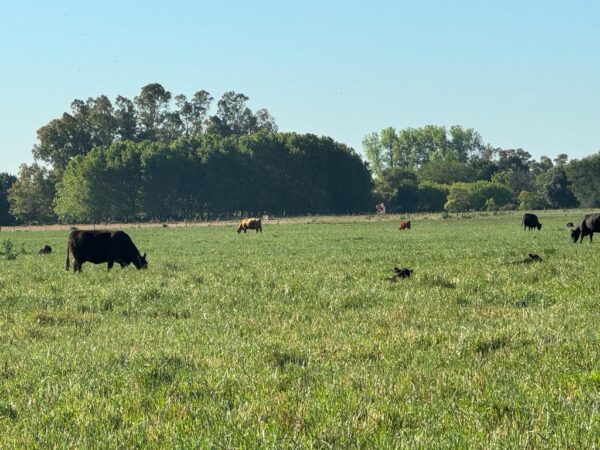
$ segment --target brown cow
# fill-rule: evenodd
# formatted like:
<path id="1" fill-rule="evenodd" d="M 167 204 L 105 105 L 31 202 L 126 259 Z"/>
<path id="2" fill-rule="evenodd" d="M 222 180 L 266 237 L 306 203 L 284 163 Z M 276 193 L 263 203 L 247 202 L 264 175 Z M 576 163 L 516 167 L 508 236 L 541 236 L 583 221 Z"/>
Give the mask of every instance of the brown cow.
<path id="1" fill-rule="evenodd" d="M 248 229 L 255 230 L 257 234 L 260 231 L 262 234 L 262 228 L 261 219 L 255 218 L 246 218 L 248 219 L 243 219 L 240 223 L 237 229 L 237 233 L 244 231 L 245 234 Z"/>
<path id="2" fill-rule="evenodd" d="M 411 222 L 409 221 L 401 221 L 398 228 L 400 230 L 410 229 L 411 227 Z"/>

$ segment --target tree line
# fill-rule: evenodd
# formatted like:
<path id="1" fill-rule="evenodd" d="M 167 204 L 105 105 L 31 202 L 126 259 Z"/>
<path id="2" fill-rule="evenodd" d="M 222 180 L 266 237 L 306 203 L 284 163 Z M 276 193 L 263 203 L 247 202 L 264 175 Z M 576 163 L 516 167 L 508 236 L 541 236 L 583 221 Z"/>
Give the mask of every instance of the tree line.
<path id="1" fill-rule="evenodd" d="M 397 129 L 389 127 L 365 136 L 363 143 L 365 161 L 352 149 L 327 137 L 279 132 L 275 121 L 267 109 L 251 110 L 247 105 L 249 97 L 233 91 L 225 92 L 213 107 L 213 97 L 205 90 L 198 91 L 189 98 L 182 94 L 174 96 L 157 82 L 143 86 L 139 95 L 131 99 L 119 96 L 113 101 L 103 95 L 73 102 L 69 111 L 37 130 L 37 142 L 32 151 L 36 162 L 22 165 L 17 176 L 0 172 L 0 225 L 19 223 L 90 222 L 140 220 L 201 219 L 259 214 L 292 215 L 373 212 L 375 203 L 384 203 L 390 212 L 560 208 L 600 206 L 600 153 L 580 160 L 569 160 L 565 153 L 552 160 L 544 156 L 535 161 L 525 150 L 496 148 L 484 142 L 479 133 L 470 128 L 428 125 L 420 128 Z"/>
<path id="2" fill-rule="evenodd" d="M 536 160 L 527 152 L 522 149 L 502 149 L 483 142 L 479 133 L 470 128 L 428 125 L 421 128 L 408 128 L 400 130 L 390 127 L 367 135 L 363 141 L 365 155 L 374 176 L 374 200 L 385 203 L 388 211 L 454 211 L 513 209 L 530 209 L 588 207 L 600 207 L 600 153 L 578 160 L 569 160 L 567 154 L 560 154 L 553 160 L 545 156 Z"/>

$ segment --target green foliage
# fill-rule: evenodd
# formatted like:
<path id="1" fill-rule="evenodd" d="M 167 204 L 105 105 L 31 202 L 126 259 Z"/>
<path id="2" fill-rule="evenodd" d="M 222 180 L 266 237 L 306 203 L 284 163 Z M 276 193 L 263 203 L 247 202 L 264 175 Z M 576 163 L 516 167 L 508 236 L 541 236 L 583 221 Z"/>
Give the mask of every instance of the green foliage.
<path id="1" fill-rule="evenodd" d="M 60 218 L 67 221 L 97 222 L 112 220 L 125 221 L 140 217 L 164 220 L 222 216 L 237 214 L 264 214 L 351 213 L 368 211 L 372 207 L 370 175 L 365 165 L 351 149 L 328 138 L 306 135 L 278 133 L 257 133 L 252 135 L 221 137 L 214 134 L 176 140 L 172 144 L 117 142 L 106 148 L 97 148 L 86 155 L 73 159 L 66 170 L 57 192 L 56 211 Z"/>
<path id="2" fill-rule="evenodd" d="M 456 183 L 450 186 L 448 197 L 445 207 L 448 211 L 455 212 L 474 210 L 488 210 L 491 206 L 495 209 L 514 202 L 514 196 L 511 190 L 506 186 L 499 183 L 480 180 L 472 183 Z"/>
<path id="3" fill-rule="evenodd" d="M 427 125 L 421 128 L 408 128 L 398 131 L 391 127 L 384 128 L 380 133 L 372 133 L 366 136 L 363 142 L 365 155 L 375 175 L 379 176 L 386 169 L 401 168 L 415 171 L 425 164 L 430 161 L 452 161 L 460 163 L 465 163 L 481 154 L 484 149 L 480 135 L 474 129 L 465 129 L 459 126 L 452 126 L 449 131 L 444 127 L 432 125 Z M 449 181 L 433 178 L 423 178 L 426 180 L 444 183 Z M 454 181 L 467 181 L 465 180 L 450 180 Z"/>
<path id="4" fill-rule="evenodd" d="M 11 225 L 15 223 L 15 218 L 10 212 L 10 205 L 8 197 L 8 192 L 16 180 L 16 177 L 7 173 L 0 173 L 0 226 L 7 225 Z"/>
<path id="5" fill-rule="evenodd" d="M 572 160 L 565 168 L 566 172 L 571 183 L 570 190 L 573 192 L 581 206 L 586 207 L 600 207 L 600 153 L 578 160 Z"/>
<path id="6" fill-rule="evenodd" d="M 9 239 L 7 239 L 2 241 L 2 254 L 5 260 L 13 260 L 17 258 L 18 254 L 14 243 Z"/>
<path id="7" fill-rule="evenodd" d="M 409 170 L 396 168 L 394 169 L 385 169 L 379 177 L 375 181 L 374 193 L 378 201 L 383 201 L 386 205 L 388 212 L 410 212 L 416 210 L 417 199 L 418 180 L 416 174 Z"/>
<path id="8" fill-rule="evenodd" d="M 446 202 L 449 191 L 449 186 L 430 182 L 422 182 L 418 185 L 417 196 L 417 205 L 416 207 L 417 211 L 421 211 L 425 212 L 432 211 L 442 211 Z"/>
<path id="9" fill-rule="evenodd" d="M 439 220 L 414 218 L 411 232 L 398 233 L 396 220 L 368 221 L 318 218 L 310 223 L 265 224 L 263 235 L 236 235 L 235 226 L 126 228 L 140 250 L 149 252 L 149 270 L 113 269 L 86 263 L 82 275 L 64 272 L 64 251 L 43 256 L 28 254 L 9 262 L 0 257 L 0 297 L 3 303 L 0 332 L 0 448 L 404 448 L 595 448 L 600 430 L 594 410 L 600 391 L 598 363 L 598 272 L 585 269 L 600 264 L 599 243 L 571 245 L 564 223 L 575 220 L 582 212 L 540 215 L 543 230 L 534 234 L 521 231 L 519 214 Z M 10 234 L 16 247 L 38 248 L 42 242 L 64 250 L 68 231 L 30 231 Z M 415 269 L 412 277 L 397 284 L 386 281 L 395 264 Z M 511 264 L 530 253 L 540 254 L 544 262 L 529 266 Z"/>
<path id="10" fill-rule="evenodd" d="M 29 166 L 25 164 L 21 165 L 18 177 L 8 190 L 8 198 L 10 205 L 10 213 L 19 221 L 27 223 L 53 223 L 56 219 L 52 206 L 55 193 L 55 182 L 52 178 L 51 173 L 44 167 L 35 163 Z"/>
<path id="11" fill-rule="evenodd" d="M 522 190 L 518 196 L 519 205 L 519 209 L 523 210 L 542 209 L 546 206 L 546 202 L 543 196 L 537 192 L 533 192 Z"/>
<path id="12" fill-rule="evenodd" d="M 578 205 L 577 199 L 571 189 L 571 183 L 567 176 L 566 171 L 563 166 L 557 166 L 547 171 L 546 183 L 542 187 L 542 191 L 546 200 L 546 202 L 554 208 L 572 208 Z"/>
<path id="13" fill-rule="evenodd" d="M 231 91 L 225 93 L 219 101 L 216 115 L 208 116 L 209 109 L 213 99 L 207 91 L 197 91 L 189 101 L 185 95 L 175 95 L 175 108 L 171 108 L 172 94 L 159 83 L 151 83 L 141 88 L 141 93 L 132 100 L 118 95 L 114 104 L 103 94 L 95 98 L 91 97 L 84 101 L 75 98 L 71 105 L 71 111 L 41 127 L 37 133 L 39 139 L 33 149 L 34 157 L 51 165 L 56 174 L 60 177 L 71 160 L 77 156 L 88 154 L 95 147 L 107 147 L 118 141 L 133 141 L 138 142 L 146 140 L 168 144 L 181 137 L 198 136 L 207 132 L 223 135 L 252 133 L 260 131 L 271 132 L 277 131 L 277 126 L 274 119 L 266 109 L 259 109 L 254 113 L 246 106 L 247 96 Z"/>
<path id="14" fill-rule="evenodd" d="M 418 172 L 419 180 L 440 184 L 445 184 L 449 185 L 456 182 L 471 182 L 476 180 L 474 169 L 469 164 L 453 160 L 431 160 L 423 165 Z"/>

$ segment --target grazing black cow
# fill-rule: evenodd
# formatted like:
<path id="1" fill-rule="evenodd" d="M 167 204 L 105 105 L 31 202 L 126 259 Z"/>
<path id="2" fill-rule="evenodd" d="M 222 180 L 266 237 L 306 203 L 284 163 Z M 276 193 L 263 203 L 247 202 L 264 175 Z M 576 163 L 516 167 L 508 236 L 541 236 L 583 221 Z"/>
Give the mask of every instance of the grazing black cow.
<path id="1" fill-rule="evenodd" d="M 573 222 L 569 222 L 565 225 L 568 227 L 573 228 L 574 226 Z"/>
<path id="2" fill-rule="evenodd" d="M 583 216 L 577 228 L 576 228 L 571 231 L 571 236 L 575 244 L 580 237 L 580 243 L 582 242 L 584 237 L 588 235 L 590 236 L 590 243 L 592 242 L 593 232 L 600 232 L 600 214 L 590 214 Z"/>
<path id="3" fill-rule="evenodd" d="M 124 231 L 91 231 L 75 230 L 69 233 L 66 264 L 66 270 L 69 271 L 69 256 L 73 256 L 73 272 L 81 271 L 82 264 L 87 261 L 96 264 L 107 262 L 109 271 L 115 262 L 119 264 L 122 268 L 130 264 L 134 264 L 137 269 L 147 268 L 146 254 L 141 255 L 137 248 L 129 236 Z"/>
<path id="4" fill-rule="evenodd" d="M 523 216 L 522 223 L 524 230 L 527 229 L 532 230 L 530 229 L 536 228 L 541 231 L 542 225 L 539 221 L 537 216 L 534 214 L 529 213 L 525 213 Z"/>
<path id="5" fill-rule="evenodd" d="M 408 268 L 403 268 L 401 269 L 397 267 L 394 267 L 394 275 L 391 277 L 387 279 L 390 281 L 395 282 L 401 279 L 410 277 L 413 272 L 413 270 Z"/>
<path id="6" fill-rule="evenodd" d="M 40 254 L 48 254 L 52 252 L 52 248 L 48 245 L 44 245 L 38 252 Z"/>
<path id="7" fill-rule="evenodd" d="M 539 255 L 535 254 L 529 254 L 529 256 L 523 260 L 515 262 L 515 264 L 529 264 L 535 262 L 541 262 L 543 261 L 541 257 Z"/>

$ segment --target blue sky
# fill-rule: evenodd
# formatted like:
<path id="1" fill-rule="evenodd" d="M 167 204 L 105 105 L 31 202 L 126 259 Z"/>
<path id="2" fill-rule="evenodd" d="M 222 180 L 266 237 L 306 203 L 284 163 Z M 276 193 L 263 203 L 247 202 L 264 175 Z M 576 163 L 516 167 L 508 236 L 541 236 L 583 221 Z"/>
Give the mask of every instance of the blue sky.
<path id="1" fill-rule="evenodd" d="M 460 125 L 477 129 L 487 143 L 506 148 L 521 147 L 536 156 L 563 153 L 578 158 L 600 151 L 600 2 L 586 1 L 336 1 L 106 1 L 41 1 L 3 2 L 0 6 L 0 171 L 17 172 L 19 164 L 32 162 L 31 149 L 36 141 L 36 129 L 68 110 L 72 99 L 106 94 L 113 100 L 118 94 L 133 98 L 146 83 L 158 82 L 173 93 L 190 95 L 203 88 L 216 98 L 229 89 L 249 95 L 251 108 L 267 107 L 282 130 L 328 135 L 361 151 L 361 139 L 368 133 L 387 126 Z"/>

